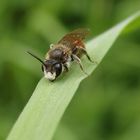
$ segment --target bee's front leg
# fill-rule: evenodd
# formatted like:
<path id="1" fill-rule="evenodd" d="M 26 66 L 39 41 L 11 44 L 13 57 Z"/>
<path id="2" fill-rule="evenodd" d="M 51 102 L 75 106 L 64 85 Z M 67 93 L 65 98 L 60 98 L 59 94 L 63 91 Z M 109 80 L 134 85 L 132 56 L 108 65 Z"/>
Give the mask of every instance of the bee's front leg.
<path id="1" fill-rule="evenodd" d="M 64 71 L 68 72 L 69 71 L 69 67 L 68 69 L 67 65 L 64 64 L 63 67 L 64 65 Z"/>

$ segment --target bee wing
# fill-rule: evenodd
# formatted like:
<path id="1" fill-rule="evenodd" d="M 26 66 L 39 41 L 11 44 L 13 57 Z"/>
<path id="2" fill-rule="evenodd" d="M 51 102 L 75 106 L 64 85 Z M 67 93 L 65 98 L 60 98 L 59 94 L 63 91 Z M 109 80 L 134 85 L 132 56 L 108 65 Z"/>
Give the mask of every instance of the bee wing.
<path id="1" fill-rule="evenodd" d="M 81 41 L 85 39 L 85 38 L 89 33 L 89 29 L 82 28 L 78 28 L 80 29 L 77 29 L 65 35 L 58 43 L 58 44 L 62 44 L 68 47 L 75 45 L 76 41 Z"/>

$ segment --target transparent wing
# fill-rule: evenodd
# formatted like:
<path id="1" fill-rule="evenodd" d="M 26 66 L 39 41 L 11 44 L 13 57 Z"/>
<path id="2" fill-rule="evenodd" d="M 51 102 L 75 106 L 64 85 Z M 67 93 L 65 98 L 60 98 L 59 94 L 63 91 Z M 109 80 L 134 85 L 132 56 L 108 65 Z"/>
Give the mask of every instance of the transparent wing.
<path id="1" fill-rule="evenodd" d="M 68 47 L 70 47 L 74 46 L 78 43 L 80 43 L 84 38 L 85 40 L 85 38 L 89 33 L 89 29 L 81 28 L 79 29 L 77 29 L 65 35 L 58 43 L 58 44 L 62 44 Z"/>

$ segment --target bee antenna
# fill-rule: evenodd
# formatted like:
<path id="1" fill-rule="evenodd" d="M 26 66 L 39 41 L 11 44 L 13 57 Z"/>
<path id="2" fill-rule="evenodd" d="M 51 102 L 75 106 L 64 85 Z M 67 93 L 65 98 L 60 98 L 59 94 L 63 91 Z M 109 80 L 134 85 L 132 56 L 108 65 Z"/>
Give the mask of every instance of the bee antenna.
<path id="1" fill-rule="evenodd" d="M 28 51 L 26 52 L 31 55 L 31 56 L 35 58 L 39 61 L 45 66 L 45 64 L 40 58 L 33 54 Z"/>

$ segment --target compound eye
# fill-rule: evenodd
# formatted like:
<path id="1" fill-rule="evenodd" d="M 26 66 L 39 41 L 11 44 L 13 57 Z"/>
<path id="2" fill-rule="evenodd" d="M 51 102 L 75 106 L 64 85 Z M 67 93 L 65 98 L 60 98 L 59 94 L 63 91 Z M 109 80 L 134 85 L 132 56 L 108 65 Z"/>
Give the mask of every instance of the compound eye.
<path id="1" fill-rule="evenodd" d="M 60 75 L 62 71 L 62 65 L 58 63 L 54 65 L 54 69 L 56 73 L 56 77 Z"/>
<path id="2" fill-rule="evenodd" d="M 61 64 L 57 63 L 59 64 L 56 64 L 54 65 L 55 69 L 60 69 L 61 68 Z"/>

